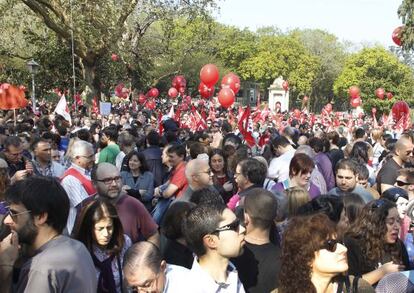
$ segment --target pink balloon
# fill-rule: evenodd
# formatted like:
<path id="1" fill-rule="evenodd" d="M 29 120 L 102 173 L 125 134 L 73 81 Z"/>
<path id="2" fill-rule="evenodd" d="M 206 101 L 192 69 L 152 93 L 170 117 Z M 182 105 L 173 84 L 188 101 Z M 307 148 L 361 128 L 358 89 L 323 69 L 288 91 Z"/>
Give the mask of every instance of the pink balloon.
<path id="1" fill-rule="evenodd" d="M 186 80 L 184 76 L 182 75 L 177 75 L 179 76 L 175 76 L 172 81 L 172 87 L 176 88 L 178 91 L 180 87 L 184 87 L 185 89 L 186 85 Z"/>
<path id="2" fill-rule="evenodd" d="M 403 28 L 403 26 L 400 26 L 395 29 L 394 30 L 392 34 L 392 39 L 395 44 L 399 46 L 403 45 L 402 44 L 401 37 L 401 32 Z"/>
<path id="3" fill-rule="evenodd" d="M 351 106 L 355 108 L 361 105 L 362 103 L 361 99 L 360 97 L 356 97 L 358 98 L 351 99 Z"/>
<path id="4" fill-rule="evenodd" d="M 147 99 L 145 95 L 144 94 L 140 94 L 138 98 L 138 102 L 141 104 L 144 104 L 145 103 Z"/>
<path id="5" fill-rule="evenodd" d="M 155 102 L 152 100 L 148 101 L 146 104 L 146 108 L 150 110 L 154 110 L 156 106 Z"/>
<path id="6" fill-rule="evenodd" d="M 203 67 L 200 72 L 200 80 L 208 86 L 210 87 L 216 84 L 219 79 L 219 71 L 215 64 L 208 64 L 204 66 Z"/>
<path id="7" fill-rule="evenodd" d="M 375 94 L 379 99 L 383 100 L 385 95 L 385 90 L 382 88 L 377 88 L 375 92 Z"/>
<path id="8" fill-rule="evenodd" d="M 176 88 L 172 87 L 168 90 L 168 96 L 171 98 L 176 98 L 178 96 L 178 92 Z"/>
<path id="9" fill-rule="evenodd" d="M 156 88 L 151 88 L 148 93 L 149 98 L 150 97 L 157 98 L 159 95 L 159 90 Z"/>
<path id="10" fill-rule="evenodd" d="M 113 53 L 111 56 L 112 61 L 117 62 L 119 59 L 118 55 Z"/>
<path id="11" fill-rule="evenodd" d="M 282 87 L 286 92 L 289 88 L 289 84 L 288 81 L 284 81 L 283 80 Z"/>
<path id="12" fill-rule="evenodd" d="M 391 100 L 393 98 L 393 94 L 391 92 L 387 92 L 387 94 L 386 95 L 389 100 Z"/>
<path id="13" fill-rule="evenodd" d="M 355 86 L 351 86 L 348 91 L 349 95 L 352 99 L 355 99 L 360 96 L 360 91 L 359 87 Z"/>

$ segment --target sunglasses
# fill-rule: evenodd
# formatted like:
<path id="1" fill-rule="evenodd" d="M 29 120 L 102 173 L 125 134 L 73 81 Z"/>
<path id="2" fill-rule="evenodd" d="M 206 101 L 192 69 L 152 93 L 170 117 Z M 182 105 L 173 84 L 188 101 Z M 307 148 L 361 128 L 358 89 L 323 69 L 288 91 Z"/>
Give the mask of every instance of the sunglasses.
<path id="1" fill-rule="evenodd" d="M 236 220 L 229 224 L 218 228 L 216 230 L 215 229 L 213 233 L 218 233 L 224 231 L 234 231 L 238 233 L 239 233 L 240 229 L 240 221 L 241 220 L 237 219 Z"/>
<path id="2" fill-rule="evenodd" d="M 330 239 L 325 241 L 321 249 L 325 249 L 331 252 L 335 252 L 338 244 L 342 244 L 342 242 L 336 239 Z"/>
<path id="3" fill-rule="evenodd" d="M 396 181 L 397 185 L 401 187 L 401 186 L 412 185 L 413 183 L 406 182 L 399 180 Z"/>

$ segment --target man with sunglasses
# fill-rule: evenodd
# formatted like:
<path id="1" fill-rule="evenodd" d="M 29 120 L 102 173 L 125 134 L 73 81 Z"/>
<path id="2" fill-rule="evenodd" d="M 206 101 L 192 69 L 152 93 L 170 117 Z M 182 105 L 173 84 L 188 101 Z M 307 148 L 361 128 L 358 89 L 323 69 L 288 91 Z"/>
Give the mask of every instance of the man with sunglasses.
<path id="1" fill-rule="evenodd" d="M 18 256 L 17 252 L 17 239 L 20 245 L 25 247 L 26 261 L 21 268 L 18 281 L 15 287 L 17 292 L 96 292 L 97 284 L 95 267 L 89 252 L 83 244 L 62 234 L 66 224 L 69 211 L 69 200 L 65 191 L 56 179 L 45 177 L 30 177 L 11 186 L 6 193 L 6 200 L 9 204 L 7 216 L 4 220 L 5 225 L 9 226 L 13 234 L 8 236 L 1 243 L 0 254 L 5 246 L 9 254 L 6 259 L 2 254 L 0 258 L 0 266 L 2 273 L 2 282 L 7 275 L 11 273 Z M 8 288 L 0 292 L 9 292 Z M 1 286 L 11 285 L 2 283 Z"/>
<path id="2" fill-rule="evenodd" d="M 414 168 L 403 168 L 398 171 L 398 176 L 396 180 L 395 186 L 399 187 L 403 189 L 407 192 L 408 196 L 408 200 L 410 201 L 414 199 Z"/>
<path id="3" fill-rule="evenodd" d="M 240 255 L 243 250 L 245 229 L 240 225 L 240 221 L 232 211 L 221 204 L 201 204 L 189 212 L 183 223 L 183 230 L 187 245 L 196 254 L 188 279 L 188 285 L 191 293 L 202 292 L 245 292 L 244 288 L 239 279 L 237 271 L 233 264 L 228 260 Z"/>
<path id="4" fill-rule="evenodd" d="M 398 175 L 398 170 L 402 169 L 405 164 L 409 163 L 413 157 L 413 153 L 414 145 L 412 140 L 410 136 L 406 135 L 402 135 L 398 140 L 395 146 L 394 152 L 392 156 L 382 167 L 379 172 L 377 176 L 377 187 L 379 192 L 382 193 L 395 185 Z"/>
<path id="5" fill-rule="evenodd" d="M 246 231 L 244 251 L 239 257 L 232 259 L 232 261 L 238 270 L 240 279 L 244 286 L 247 292 L 253 293 L 270 292 L 278 287 L 278 283 L 280 267 L 280 247 L 270 242 L 270 234 L 274 232 L 271 228 L 276 217 L 278 208 L 277 200 L 271 192 L 260 188 L 255 188 L 248 191 L 243 204 L 244 210 L 244 221 L 246 225 Z"/>

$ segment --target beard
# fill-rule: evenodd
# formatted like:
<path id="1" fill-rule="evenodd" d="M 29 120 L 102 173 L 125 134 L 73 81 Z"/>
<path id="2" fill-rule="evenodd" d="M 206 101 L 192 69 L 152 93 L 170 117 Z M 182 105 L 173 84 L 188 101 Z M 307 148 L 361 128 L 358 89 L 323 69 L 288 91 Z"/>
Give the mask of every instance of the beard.
<path id="1" fill-rule="evenodd" d="M 28 221 L 20 230 L 16 231 L 18 235 L 19 241 L 20 243 L 25 244 L 32 245 L 38 234 L 38 229 L 34 224 L 32 219 L 29 219 Z"/>

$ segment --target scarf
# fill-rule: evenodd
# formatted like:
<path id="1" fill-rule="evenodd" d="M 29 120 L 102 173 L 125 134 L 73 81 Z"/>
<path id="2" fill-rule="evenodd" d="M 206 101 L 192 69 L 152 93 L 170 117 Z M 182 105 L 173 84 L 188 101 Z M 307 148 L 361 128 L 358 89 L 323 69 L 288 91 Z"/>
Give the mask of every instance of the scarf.
<path id="1" fill-rule="evenodd" d="M 98 260 L 94 253 L 91 253 L 94 264 L 99 270 L 100 272 L 98 280 L 98 284 L 97 293 L 116 293 L 116 286 L 112 269 L 112 262 L 115 256 L 114 254 L 109 257 L 103 261 L 102 262 Z"/>

